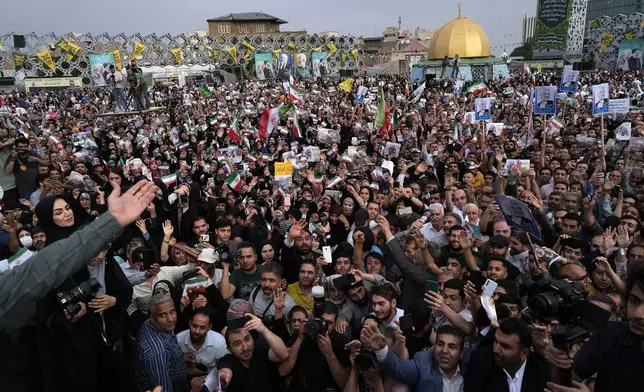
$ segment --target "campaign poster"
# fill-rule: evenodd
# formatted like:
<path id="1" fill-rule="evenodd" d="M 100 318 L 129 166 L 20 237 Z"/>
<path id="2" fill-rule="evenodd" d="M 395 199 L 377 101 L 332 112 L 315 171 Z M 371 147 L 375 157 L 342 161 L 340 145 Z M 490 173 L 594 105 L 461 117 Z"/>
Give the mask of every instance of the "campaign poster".
<path id="1" fill-rule="evenodd" d="M 509 70 L 507 64 L 493 64 L 493 75 L 495 80 L 500 80 L 505 81 L 505 80 L 509 79 L 510 75 Z"/>
<path id="2" fill-rule="evenodd" d="M 472 70 L 470 66 L 461 66 L 459 69 L 459 74 L 458 78 L 468 82 L 473 81 Z"/>
<path id="3" fill-rule="evenodd" d="M 113 53 L 106 54 L 94 53 L 89 53 L 88 56 L 92 82 L 92 86 L 107 86 L 106 77 L 109 70 L 109 65 L 113 65 L 115 62 Z"/>
<path id="4" fill-rule="evenodd" d="M 256 76 L 258 80 L 267 80 L 274 79 L 275 77 L 273 66 L 273 57 L 274 57 L 272 53 L 257 53 L 254 55 L 255 59 L 255 66 Z"/>
<path id="5" fill-rule="evenodd" d="M 579 71 L 569 69 L 565 69 L 562 73 L 561 83 L 560 84 L 559 91 L 564 92 L 576 92 L 578 87 L 579 75 L 580 75 Z"/>
<path id="6" fill-rule="evenodd" d="M 635 38 L 637 39 L 622 40 L 619 45 L 618 55 L 616 65 L 616 69 L 627 71 L 630 70 L 638 70 L 642 69 L 642 51 L 644 47 L 644 38 Z"/>
<path id="7" fill-rule="evenodd" d="M 535 88 L 535 97 L 536 101 L 534 107 L 534 113 L 540 115 L 552 115 L 556 114 L 556 104 L 557 86 L 539 86 Z"/>
<path id="8" fill-rule="evenodd" d="M 277 57 L 277 78 L 281 80 L 288 80 L 291 71 L 293 67 L 293 60 L 291 54 L 288 52 L 280 52 Z"/>
<path id="9" fill-rule="evenodd" d="M 327 52 L 312 52 L 311 58 L 312 64 L 313 75 L 316 77 L 321 77 L 325 76 L 329 74 L 329 70 L 327 60 Z"/>
<path id="10" fill-rule="evenodd" d="M 535 27 L 534 44 L 536 50 L 565 50 L 567 42 L 569 26 L 570 26 L 570 17 L 572 10 L 572 0 L 539 0 L 537 6 L 537 19 Z"/>
<path id="11" fill-rule="evenodd" d="M 592 89 L 593 115 L 608 113 L 610 104 L 609 97 L 609 83 L 603 83 L 605 84 L 593 85 Z"/>
<path id="12" fill-rule="evenodd" d="M 477 98 L 475 101 L 475 117 L 476 121 L 489 120 L 491 119 L 491 98 Z"/>
<path id="13" fill-rule="evenodd" d="M 297 53 L 295 57 L 295 62 L 294 73 L 296 78 L 312 78 L 312 74 L 310 64 L 310 55 L 306 53 Z"/>

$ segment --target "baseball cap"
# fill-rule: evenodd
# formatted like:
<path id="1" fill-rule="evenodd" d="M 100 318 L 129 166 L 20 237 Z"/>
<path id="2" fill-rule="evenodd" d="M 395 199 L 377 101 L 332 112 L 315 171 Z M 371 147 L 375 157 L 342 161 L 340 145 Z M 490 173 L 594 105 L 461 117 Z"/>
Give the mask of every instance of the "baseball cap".
<path id="1" fill-rule="evenodd" d="M 236 299 L 231 302 L 227 312 L 227 320 L 237 319 L 242 317 L 246 314 L 251 312 L 251 307 L 249 302 L 245 300 L 241 299 Z"/>
<path id="2" fill-rule="evenodd" d="M 216 262 L 216 258 L 214 254 L 215 250 L 211 248 L 207 248 L 202 250 L 197 259 L 199 261 L 201 261 L 209 264 L 213 264 Z"/>
<path id="3" fill-rule="evenodd" d="M 507 247 L 509 244 L 509 242 L 507 238 L 501 235 L 495 235 L 490 238 L 489 243 L 498 245 L 502 247 Z"/>

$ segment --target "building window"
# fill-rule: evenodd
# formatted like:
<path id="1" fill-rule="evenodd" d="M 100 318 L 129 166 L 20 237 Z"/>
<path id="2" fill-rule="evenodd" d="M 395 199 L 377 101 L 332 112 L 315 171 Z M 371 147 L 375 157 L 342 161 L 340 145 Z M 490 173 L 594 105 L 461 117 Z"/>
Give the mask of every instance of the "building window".
<path id="1" fill-rule="evenodd" d="M 229 34 L 230 32 L 230 25 L 219 25 L 218 28 L 218 32 L 222 34 Z"/>
<path id="2" fill-rule="evenodd" d="M 246 25 L 239 25 L 239 33 L 248 33 L 248 26 Z"/>
<path id="3" fill-rule="evenodd" d="M 262 33 L 266 32 L 266 28 L 265 24 L 258 24 L 256 27 L 256 32 L 258 33 Z"/>

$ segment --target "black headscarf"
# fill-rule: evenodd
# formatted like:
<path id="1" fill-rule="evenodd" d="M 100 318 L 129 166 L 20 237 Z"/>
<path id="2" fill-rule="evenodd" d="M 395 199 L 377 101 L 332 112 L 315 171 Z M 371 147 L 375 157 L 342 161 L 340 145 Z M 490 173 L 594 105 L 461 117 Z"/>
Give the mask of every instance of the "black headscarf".
<path id="1" fill-rule="evenodd" d="M 87 213 L 77 201 L 68 195 L 59 195 L 55 196 L 49 196 L 41 200 L 36 207 L 36 213 L 40 226 L 46 234 L 47 240 L 47 245 L 68 237 L 80 227 L 89 222 L 89 217 Z M 54 204 L 57 199 L 63 199 L 68 203 L 74 215 L 74 224 L 69 227 L 62 227 L 56 224 L 53 218 Z"/>

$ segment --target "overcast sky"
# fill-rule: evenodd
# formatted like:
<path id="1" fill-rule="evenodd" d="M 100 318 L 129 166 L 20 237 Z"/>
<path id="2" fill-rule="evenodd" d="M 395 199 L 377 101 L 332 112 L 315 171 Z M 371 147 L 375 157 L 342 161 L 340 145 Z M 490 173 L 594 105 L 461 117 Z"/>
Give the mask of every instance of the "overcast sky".
<path id="1" fill-rule="evenodd" d="M 233 1 L 205 0 L 172 1 L 168 0 L 113 0 L 98 3 L 85 0 L 32 0 L 27 3 L 6 1 L 0 13 L 0 34 L 12 32 L 21 33 L 35 32 L 40 34 L 52 32 L 59 34 L 70 32 L 109 33 L 169 33 L 173 34 L 207 29 L 206 19 L 230 13 L 260 11 L 287 20 L 288 24 L 282 26 L 282 30 L 306 30 L 310 33 L 325 31 L 335 31 L 356 36 L 380 36 L 385 27 L 397 25 L 398 14 L 402 16 L 402 26 L 413 31 L 416 27 L 428 29 L 437 28 L 457 16 L 457 2 L 418 0 L 387 1 L 383 0 L 340 0 L 306 1 L 287 0 L 266 2 L 257 0 Z M 521 39 L 523 11 L 534 17 L 537 0 L 462 0 L 463 15 L 478 22 L 487 32 L 493 47 L 518 43 Z M 492 48 L 494 53 L 499 54 L 502 50 Z"/>

